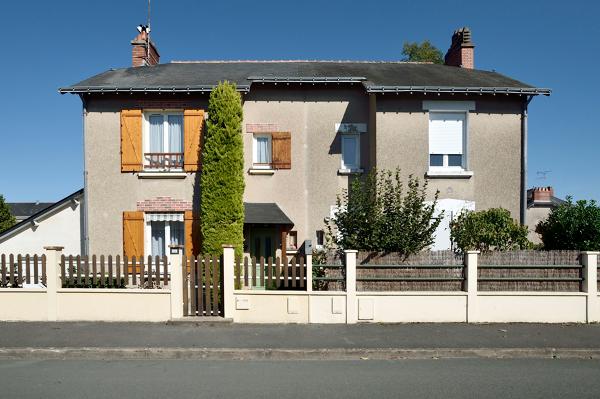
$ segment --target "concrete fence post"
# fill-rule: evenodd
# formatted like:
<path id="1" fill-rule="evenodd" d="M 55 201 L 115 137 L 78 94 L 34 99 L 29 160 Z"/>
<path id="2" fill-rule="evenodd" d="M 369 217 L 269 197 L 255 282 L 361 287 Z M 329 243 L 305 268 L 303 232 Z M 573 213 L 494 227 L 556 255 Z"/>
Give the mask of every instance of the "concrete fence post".
<path id="1" fill-rule="evenodd" d="M 235 253 L 233 245 L 223 245 L 223 276 L 222 295 L 224 312 L 223 317 L 233 319 L 235 306 L 234 289 L 234 283 L 235 275 L 234 271 L 235 263 Z"/>
<path id="2" fill-rule="evenodd" d="M 586 302 L 586 319 L 587 323 L 600 321 L 600 298 L 598 297 L 597 274 L 598 267 L 597 266 L 599 252 L 591 251 L 581 251 L 581 261 L 583 268 L 583 291 L 587 293 Z"/>
<path id="3" fill-rule="evenodd" d="M 62 287 L 60 272 L 60 264 L 62 253 L 64 247 L 60 246 L 49 246 L 44 247 L 46 258 L 46 282 L 47 304 L 47 315 L 48 321 L 58 321 L 58 309 L 57 290 Z"/>
<path id="4" fill-rule="evenodd" d="M 357 250 L 345 250 L 346 280 L 346 324 L 353 324 L 357 322 L 358 318 L 358 307 L 356 297 L 356 278 Z"/>
<path id="5" fill-rule="evenodd" d="M 464 255 L 464 259 L 466 270 L 465 279 L 466 277 L 467 305 L 467 313 L 466 318 L 467 322 L 477 322 L 478 320 L 477 298 L 478 282 L 478 256 L 481 251 L 475 250 L 466 251 Z"/>
<path id="6" fill-rule="evenodd" d="M 183 286 L 182 255 L 181 255 L 171 257 L 170 274 L 170 287 L 171 295 L 170 293 L 171 307 L 171 319 L 178 319 L 183 318 Z"/>
<path id="7" fill-rule="evenodd" d="M 306 270 L 306 290 L 309 294 L 313 289 L 313 276 L 312 257 L 313 259 L 312 250 L 312 244 L 310 240 L 305 240 Z"/>

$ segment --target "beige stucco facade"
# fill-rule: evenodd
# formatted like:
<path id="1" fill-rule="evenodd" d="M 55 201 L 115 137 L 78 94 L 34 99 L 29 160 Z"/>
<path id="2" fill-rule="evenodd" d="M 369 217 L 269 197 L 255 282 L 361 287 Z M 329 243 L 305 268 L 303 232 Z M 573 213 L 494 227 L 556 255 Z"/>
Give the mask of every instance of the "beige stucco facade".
<path id="1" fill-rule="evenodd" d="M 360 161 L 365 172 L 375 166 L 380 169 L 402 168 L 403 173 L 425 178 L 428 167 L 428 112 L 423 109 L 423 100 L 433 100 L 421 95 L 368 95 L 361 85 L 321 86 L 304 85 L 294 87 L 258 87 L 243 95 L 244 119 L 243 127 L 246 187 L 244 198 L 246 202 L 275 202 L 294 223 L 299 244 L 306 239 L 315 240 L 316 231 L 324 228 L 324 218 L 329 216 L 337 196 L 353 177 L 339 173 L 341 162 L 340 134 L 336 132 L 336 123 L 367 123 L 367 131 L 360 135 Z M 193 173 L 174 179 L 141 178 L 137 173 L 122 173 L 120 162 L 120 110 L 134 107 L 179 109 L 186 108 L 206 108 L 208 95 L 167 95 L 151 96 L 135 95 L 86 96 L 85 133 L 86 197 L 89 254 L 122 254 L 122 212 L 136 209 L 137 201 L 163 196 L 198 202 L 199 184 L 197 175 Z M 475 109 L 468 114 L 467 152 L 468 168 L 474 174 L 466 178 L 436 178 L 430 180 L 430 197 L 438 189 L 441 197 L 474 201 L 476 209 L 501 206 L 510 210 L 514 218 L 518 218 L 520 207 L 521 103 L 519 98 L 505 97 L 468 96 L 466 100 L 475 102 Z M 268 175 L 249 174 L 252 164 L 252 133 L 247 131 L 246 124 L 270 123 L 279 131 L 291 132 L 292 154 L 291 169 L 277 170 Z M 450 96 L 440 100 L 455 100 Z"/>

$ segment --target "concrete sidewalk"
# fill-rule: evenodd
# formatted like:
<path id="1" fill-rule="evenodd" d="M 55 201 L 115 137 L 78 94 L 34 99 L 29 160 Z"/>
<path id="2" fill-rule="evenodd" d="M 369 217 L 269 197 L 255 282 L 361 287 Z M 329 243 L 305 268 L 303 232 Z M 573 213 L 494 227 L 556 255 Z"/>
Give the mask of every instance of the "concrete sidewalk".
<path id="1" fill-rule="evenodd" d="M 134 323 L 29 323 L 7 322 L 0 324 L 0 358 L 195 358 L 254 359 L 275 358 L 320 359 L 369 357 L 387 359 L 404 358 L 459 357 L 539 358 L 558 357 L 581 358 L 600 358 L 600 325 L 596 324 L 402 324 L 312 325 L 251 325 L 216 323 L 184 324 Z"/>

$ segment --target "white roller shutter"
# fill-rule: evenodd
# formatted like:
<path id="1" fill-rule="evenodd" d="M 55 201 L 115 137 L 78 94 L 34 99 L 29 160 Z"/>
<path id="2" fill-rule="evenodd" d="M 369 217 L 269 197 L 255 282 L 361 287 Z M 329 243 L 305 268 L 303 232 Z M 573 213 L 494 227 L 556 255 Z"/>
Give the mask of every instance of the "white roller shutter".
<path id="1" fill-rule="evenodd" d="M 465 119 L 465 113 L 453 113 L 436 112 L 430 113 L 429 132 L 429 154 L 463 154 L 463 142 Z"/>

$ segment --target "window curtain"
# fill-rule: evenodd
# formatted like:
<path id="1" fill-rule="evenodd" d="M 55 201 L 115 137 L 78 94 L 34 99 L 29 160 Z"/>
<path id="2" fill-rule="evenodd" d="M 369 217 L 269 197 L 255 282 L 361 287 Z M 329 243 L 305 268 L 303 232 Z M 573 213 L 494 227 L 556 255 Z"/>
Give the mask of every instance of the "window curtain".
<path id="1" fill-rule="evenodd" d="M 149 141 L 149 149 L 151 153 L 165 153 L 164 148 L 163 117 L 162 115 L 158 115 L 150 115 L 149 120 L 150 124 Z"/>
<path id="2" fill-rule="evenodd" d="M 151 256 L 165 256 L 165 222 L 151 222 Z"/>
<path id="3" fill-rule="evenodd" d="M 170 244 L 173 245 L 184 245 L 184 223 L 182 222 L 171 222 L 170 225 L 170 233 L 171 231 Z"/>
<path id="4" fill-rule="evenodd" d="M 269 138 L 264 136 L 260 136 L 256 138 L 257 152 L 257 163 L 265 164 L 270 163 L 269 154 L 270 151 L 269 146 Z"/>
<path id="5" fill-rule="evenodd" d="M 183 115 L 168 115 L 169 137 L 169 152 L 176 153 L 183 153 Z"/>

